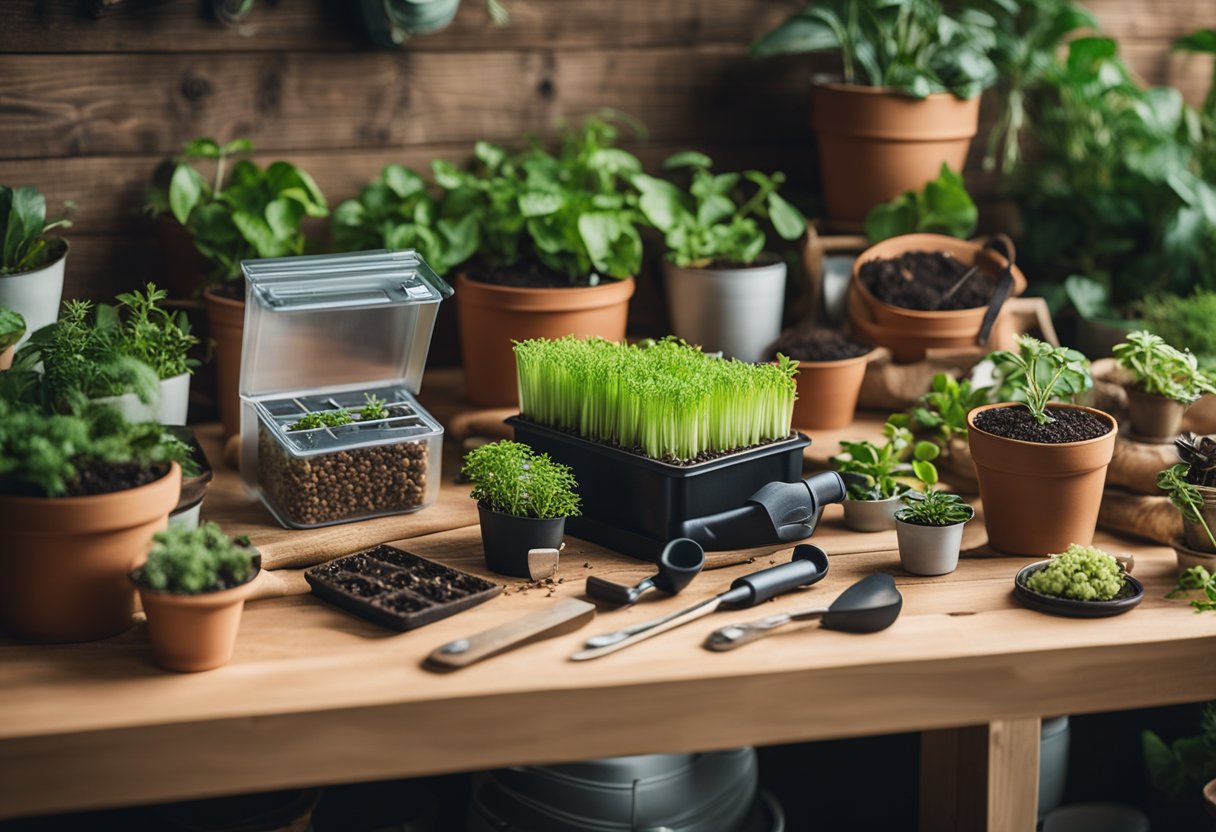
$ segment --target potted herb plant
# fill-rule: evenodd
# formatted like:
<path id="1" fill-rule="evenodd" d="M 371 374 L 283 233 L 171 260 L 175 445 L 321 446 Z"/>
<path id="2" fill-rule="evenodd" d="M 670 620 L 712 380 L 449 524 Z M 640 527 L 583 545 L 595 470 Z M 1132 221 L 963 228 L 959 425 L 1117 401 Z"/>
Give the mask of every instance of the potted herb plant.
<path id="1" fill-rule="evenodd" d="M 868 441 L 841 441 L 842 453 L 832 458 L 833 466 L 844 475 L 848 486 L 848 498 L 843 502 L 845 524 L 851 530 L 863 532 L 885 531 L 896 527 L 895 517 L 902 505 L 901 499 L 911 488 L 896 477 L 910 471 L 905 459 L 913 442 L 913 436 L 907 425 L 906 417 L 894 416 L 884 425 L 883 432 L 886 441 L 880 446 Z"/>
<path id="2" fill-rule="evenodd" d="M 942 452 L 936 464 L 950 474 L 950 482 L 965 493 L 972 494 L 977 493 L 976 475 L 967 440 L 968 434 L 967 418 L 971 410 L 989 402 L 991 388 L 984 386 L 974 386 L 969 378 L 957 379 L 946 373 L 936 373 L 932 379 L 930 388 L 908 412 L 915 430 L 928 429 L 935 432 L 935 440 Z"/>
<path id="3" fill-rule="evenodd" d="M 1209 436 L 1200 437 L 1193 434 L 1184 434 L 1174 439 L 1180 462 L 1164 470 L 1158 475 L 1157 484 L 1169 497 L 1171 502 L 1179 511 L 1182 517 L 1183 539 L 1174 544 L 1181 567 L 1198 563 L 1211 567 L 1211 558 L 1216 558 L 1216 540 L 1212 537 L 1216 528 L 1216 439 Z"/>
<path id="4" fill-rule="evenodd" d="M 874 348 L 856 342 L 835 331 L 821 328 L 801 326 L 785 331 L 767 350 L 769 356 L 780 364 L 792 363 L 796 368 L 797 399 L 794 406 L 793 423 L 798 429 L 817 430 L 832 430 L 848 426 L 853 420 L 868 361 Z"/>
<path id="5" fill-rule="evenodd" d="M 938 473 L 933 463 L 940 453 L 939 447 L 931 442 L 921 441 L 913 449 L 912 469 L 920 484 L 920 490 L 906 493 L 901 498 L 902 507 L 895 514 L 897 538 L 901 563 L 904 569 L 912 574 L 930 576 L 951 573 L 957 568 L 964 525 L 974 517 L 974 510 L 957 495 L 936 489 Z"/>
<path id="6" fill-rule="evenodd" d="M 638 205 L 647 222 L 663 233 L 667 249 L 664 274 L 673 334 L 712 352 L 747 361 L 763 361 L 765 348 L 780 335 L 786 282 L 786 263 L 767 250 L 764 223 L 785 240 L 796 240 L 806 233 L 806 218 L 777 192 L 786 177 L 781 173 L 766 174 L 756 171 L 714 174 L 710 157 L 690 150 L 669 157 L 662 165 L 666 171 L 690 170 L 691 180 L 687 191 L 666 180 L 639 173 L 631 179 L 640 192 Z"/>
<path id="7" fill-rule="evenodd" d="M 26 324 L 22 315 L 10 309 L 0 307 L 0 370 L 7 370 L 12 364 L 16 344 L 22 339 L 26 331 Z"/>
<path id="8" fill-rule="evenodd" d="M 533 549 L 560 549 L 567 518 L 580 514 L 576 480 L 568 467 L 552 461 L 547 454 L 534 452 L 528 445 L 505 440 L 477 447 L 465 456 L 463 474 L 474 485 L 470 497 L 477 501 L 486 565 L 492 572 L 518 577 L 531 577 L 527 553 Z"/>
<path id="9" fill-rule="evenodd" d="M 968 443 L 974 459 L 990 546 L 1008 554 L 1038 555 L 1062 551 L 1073 542 L 1087 547 L 1092 540 L 1105 481 L 1106 469 L 1113 455 L 1117 424 L 1108 413 L 1074 404 L 1051 404 L 1055 396 L 1075 396 L 1093 386 L 1086 358 L 1074 350 L 1052 346 L 1026 335 L 1020 336 L 1018 352 L 996 352 L 991 355 L 1004 384 L 1018 400 L 976 407 L 968 415 Z"/>
<path id="10" fill-rule="evenodd" d="M 148 636 L 156 663 L 166 669 L 182 672 L 195 672 L 209 670 L 226 664 L 231 658 L 244 604 L 260 566 L 260 557 L 245 538 L 234 540 L 225 535 L 217 524 L 207 521 L 196 529 L 169 528 L 155 534 L 145 563 L 130 572 L 129 580 L 138 590 L 147 619 Z"/>
<path id="11" fill-rule="evenodd" d="M 990 14 L 967 7 L 953 14 L 935 0 L 901 4 L 875 0 L 833 0 L 811 4 L 751 45 L 757 56 L 815 52 L 839 52 L 844 83 L 817 83 L 812 90 L 813 123 L 817 134 L 824 195 L 829 216 L 837 224 L 860 228 L 871 208 L 906 191 L 919 189 L 937 175 L 943 163 L 961 171 L 978 126 L 980 93 L 997 81 L 997 70 L 990 56 L 996 42 L 997 20 Z"/>
<path id="12" fill-rule="evenodd" d="M 1176 349 L 1159 336 L 1143 330 L 1128 333 L 1126 342 L 1114 346 L 1113 354 L 1120 366 L 1131 374 L 1133 380 L 1127 386 L 1130 419 L 1134 438 L 1157 442 L 1171 442 L 1180 432 L 1183 417 L 1188 407 L 1205 393 L 1216 393 L 1216 382 L 1199 368 L 1197 358 L 1188 351 Z"/>
<path id="13" fill-rule="evenodd" d="M 605 120 L 593 118 L 561 137 L 559 148 L 553 153 L 538 145 L 514 155 L 490 143 L 478 142 L 471 170 L 438 161 L 434 166 L 437 181 L 447 192 L 443 198 L 444 213 L 455 218 L 470 213 L 478 218 L 477 256 L 454 284 L 468 397 L 477 406 L 508 406 L 518 402 L 511 342 L 531 339 L 596 336 L 612 340 L 623 340 L 629 301 L 636 287 L 633 278 L 641 264 L 642 245 L 637 226 L 641 220 L 628 179 L 642 170 L 637 158 L 614 145 L 619 131 Z"/>
<path id="14" fill-rule="evenodd" d="M 46 220 L 46 199 L 39 190 L 29 186 L 16 188 L 0 185 L 0 305 L 24 316 L 29 333 L 53 322 L 59 310 L 68 245 L 64 238 L 47 236 L 53 229 L 71 227 L 68 219 Z"/>
<path id="15" fill-rule="evenodd" d="M 223 145 L 205 137 L 188 143 L 172 174 L 166 199 L 174 220 L 189 233 L 195 249 L 209 261 L 212 270 L 204 278 L 209 287 L 203 293 L 208 318 L 210 337 L 214 340 L 219 409 L 226 435 L 238 432 L 240 411 L 238 391 L 244 319 L 244 286 L 239 268 L 242 260 L 304 254 L 306 239 L 301 224 L 306 217 L 320 218 L 329 216 L 325 198 L 308 173 L 285 161 L 276 161 L 263 169 L 245 158 L 230 164 L 231 157 L 250 152 L 254 146 L 246 140 L 236 140 Z M 214 174 L 209 181 L 195 166 L 201 160 L 214 161 Z"/>

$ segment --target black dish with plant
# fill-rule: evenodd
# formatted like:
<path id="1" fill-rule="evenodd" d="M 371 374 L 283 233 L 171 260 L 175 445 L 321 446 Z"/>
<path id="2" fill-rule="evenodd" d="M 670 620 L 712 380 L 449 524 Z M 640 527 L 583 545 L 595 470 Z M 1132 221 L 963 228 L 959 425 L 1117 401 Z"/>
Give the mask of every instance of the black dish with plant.
<path id="1" fill-rule="evenodd" d="M 1140 581 L 1125 572 L 1122 566 L 1115 558 L 1099 549 L 1073 544 L 1063 553 L 1048 560 L 1030 564 L 1020 570 L 1014 578 L 1014 595 L 1023 605 L 1041 612 L 1069 617 L 1084 618 L 1108 617 L 1129 611 L 1143 600 L 1144 588 Z"/>

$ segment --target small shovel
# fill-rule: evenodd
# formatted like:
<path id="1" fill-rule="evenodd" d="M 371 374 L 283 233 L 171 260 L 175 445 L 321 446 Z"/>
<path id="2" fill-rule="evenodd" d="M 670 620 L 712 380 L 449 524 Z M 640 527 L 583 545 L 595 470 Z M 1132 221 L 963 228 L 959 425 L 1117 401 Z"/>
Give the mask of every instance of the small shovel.
<path id="1" fill-rule="evenodd" d="M 756 621 L 722 627 L 710 634 L 704 645 L 707 649 L 718 651 L 730 650 L 763 637 L 785 624 L 795 621 L 821 619 L 823 628 L 852 633 L 872 633 L 888 628 L 898 617 L 902 608 L 902 596 L 890 575 L 878 573 L 866 577 L 848 588 L 828 608 L 815 608 L 773 615 Z"/>
<path id="2" fill-rule="evenodd" d="M 689 538 L 677 538 L 667 543 L 663 549 L 658 560 L 658 572 L 631 587 L 620 585 L 599 577 L 592 576 L 587 578 L 586 591 L 588 595 L 598 599 L 626 606 L 635 603 L 641 595 L 652 588 L 669 595 L 679 594 L 700 573 L 705 563 L 705 554 L 701 545 Z"/>

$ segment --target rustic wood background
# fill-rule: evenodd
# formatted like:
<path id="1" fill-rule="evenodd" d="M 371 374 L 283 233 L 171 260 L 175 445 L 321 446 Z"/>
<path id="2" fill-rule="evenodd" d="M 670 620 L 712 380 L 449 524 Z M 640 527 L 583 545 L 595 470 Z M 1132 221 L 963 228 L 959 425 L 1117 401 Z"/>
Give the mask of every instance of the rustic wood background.
<path id="1" fill-rule="evenodd" d="M 507 0 L 512 23 L 494 28 L 479 0 L 465 0 L 454 24 L 443 33 L 415 39 L 401 52 L 378 51 L 367 43 L 346 0 L 259 0 L 246 25 L 232 30 L 209 18 L 202 0 L 109 0 L 114 10 L 94 20 L 80 0 L 6 0 L 0 32 L 0 183 L 39 185 L 52 207 L 71 199 L 77 204 L 65 294 L 105 299 L 164 270 L 148 219 L 139 212 L 152 173 L 191 137 L 251 138 L 262 162 L 286 157 L 312 172 L 333 205 L 354 193 L 389 160 L 424 168 L 433 157 L 464 158 L 476 139 L 510 141 L 600 108 L 621 108 L 646 122 L 651 134 L 634 148 L 650 163 L 678 148 L 700 147 L 725 164 L 785 169 L 809 194 L 814 192 L 814 151 L 807 119 L 809 74 L 826 65 L 811 59 L 752 60 L 746 44 L 801 5 L 799 0 Z M 1212 65 L 1202 58 L 1169 55 L 1169 41 L 1183 32 L 1216 25 L 1216 3 L 1211 0 L 1091 0 L 1090 5 L 1146 82 L 1177 84 L 1193 103 L 1202 99 Z M 978 173 L 979 141 L 969 173 L 979 194 L 991 194 L 993 180 Z"/>

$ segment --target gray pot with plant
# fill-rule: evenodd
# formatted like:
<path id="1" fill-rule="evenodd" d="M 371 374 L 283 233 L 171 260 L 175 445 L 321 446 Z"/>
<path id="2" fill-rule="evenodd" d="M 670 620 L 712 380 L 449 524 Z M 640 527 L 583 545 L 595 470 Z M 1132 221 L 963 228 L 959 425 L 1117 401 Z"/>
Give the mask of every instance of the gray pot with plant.
<path id="1" fill-rule="evenodd" d="M 853 531 L 872 532 L 889 530 L 896 527 L 896 515 L 902 506 L 901 498 L 910 490 L 909 486 L 896 480 L 897 475 L 909 473 L 911 469 L 904 460 L 912 445 L 913 437 L 908 427 L 908 418 L 903 415 L 893 415 L 884 426 L 883 434 L 887 441 L 880 446 L 868 441 L 841 441 L 842 453 L 832 458 L 833 464 L 843 476 L 847 484 L 848 498 L 843 502 L 845 525 Z"/>
<path id="2" fill-rule="evenodd" d="M 648 222 L 663 233 L 668 248 L 664 271 L 673 334 L 710 352 L 723 352 L 725 356 L 751 362 L 764 361 L 766 348 L 780 336 L 786 283 L 786 264 L 766 249 L 766 225 L 784 240 L 798 240 L 806 231 L 806 217 L 776 192 L 786 179 L 783 173 L 765 174 L 759 171 L 713 174 L 711 158 L 699 152 L 687 151 L 670 156 L 662 166 L 669 171 L 691 171 L 689 189 L 639 172 L 631 179 L 640 192 L 639 207 Z M 744 189 L 744 180 L 755 187 Z"/>
<path id="3" fill-rule="evenodd" d="M 24 317 L 29 334 L 55 321 L 59 310 L 68 245 L 63 238 L 46 236 L 53 229 L 71 227 L 67 219 L 47 220 L 45 196 L 34 187 L 13 188 L 0 185 L 0 306 L 15 311 Z"/>
<path id="4" fill-rule="evenodd" d="M 1133 377 L 1127 388 L 1129 399 L 1129 415 L 1132 426 L 1132 438 L 1150 442 L 1169 442 L 1178 436 L 1186 410 L 1203 394 L 1216 393 L 1216 381 L 1199 368 L 1197 358 L 1188 350 L 1176 349 L 1159 336 L 1144 330 L 1138 330 L 1128 334 L 1126 341 L 1115 346 L 1112 352 L 1119 365 Z"/>
<path id="5" fill-rule="evenodd" d="M 476 448 L 466 455 L 462 474 L 474 484 L 470 496 L 477 501 L 486 565 L 492 572 L 522 578 L 534 577 L 528 553 L 537 549 L 560 550 L 566 518 L 579 515 L 579 498 L 576 492 L 577 484 L 568 466 L 551 461 L 547 454 L 537 454 L 526 444 L 504 440 Z"/>
<path id="6" fill-rule="evenodd" d="M 930 576 L 950 573 L 957 568 L 964 526 L 974 517 L 974 510 L 957 495 L 936 489 L 938 473 L 933 463 L 940 453 L 939 447 L 931 442 L 921 441 L 914 447 L 912 468 L 921 486 L 920 490 L 907 493 L 901 499 L 903 506 L 896 514 L 896 531 L 901 564 L 906 571 L 916 575 Z"/>
<path id="7" fill-rule="evenodd" d="M 1186 434 L 1175 439 L 1175 445 L 1182 461 L 1160 472 L 1157 483 L 1180 513 L 1182 518 L 1183 537 L 1174 543 L 1180 571 L 1196 564 L 1216 568 L 1216 451 L 1216 439 Z"/>

